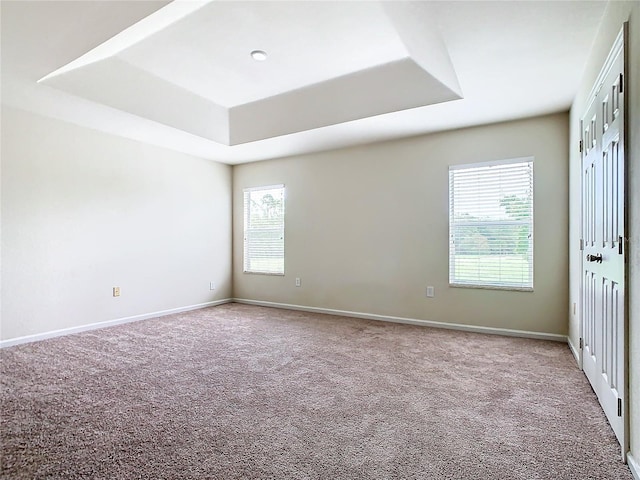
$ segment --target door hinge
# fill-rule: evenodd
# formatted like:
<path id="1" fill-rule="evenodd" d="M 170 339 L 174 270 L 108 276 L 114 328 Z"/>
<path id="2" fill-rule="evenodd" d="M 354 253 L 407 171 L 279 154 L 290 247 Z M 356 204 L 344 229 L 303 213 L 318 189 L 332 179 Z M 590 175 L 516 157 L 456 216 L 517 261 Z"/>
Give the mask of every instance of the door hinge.
<path id="1" fill-rule="evenodd" d="M 579 247 L 581 251 L 584 250 L 584 240 L 582 239 L 580 239 L 580 247 Z"/>
<path id="2" fill-rule="evenodd" d="M 620 73 L 619 80 L 619 92 L 622 93 L 624 92 L 624 87 L 623 83 L 624 81 L 624 77 L 623 73 Z"/>
<path id="3" fill-rule="evenodd" d="M 579 348 L 582 349 L 583 349 L 583 339 L 581 336 L 579 339 Z"/>
<path id="4" fill-rule="evenodd" d="M 579 152 L 582 153 L 583 151 L 583 142 L 581 139 L 579 142 Z"/>
<path id="5" fill-rule="evenodd" d="M 622 399 L 620 398 L 618 398 L 617 409 L 618 410 L 617 413 L 618 417 L 622 417 Z"/>
<path id="6" fill-rule="evenodd" d="M 618 252 L 619 254 L 623 254 L 623 237 L 621 236 L 619 236 L 618 241 L 619 245 Z"/>

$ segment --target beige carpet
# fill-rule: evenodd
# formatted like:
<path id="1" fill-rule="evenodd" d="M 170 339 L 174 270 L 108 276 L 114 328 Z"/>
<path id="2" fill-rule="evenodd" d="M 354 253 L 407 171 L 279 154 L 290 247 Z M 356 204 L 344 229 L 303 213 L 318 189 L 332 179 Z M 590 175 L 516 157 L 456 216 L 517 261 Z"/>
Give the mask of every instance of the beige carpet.
<path id="1" fill-rule="evenodd" d="M 583 374 L 577 369 L 566 344 L 476 334 L 231 304 L 1 350 L 2 385 L 1 400 L 2 423 L 1 476 L 8 479 L 527 479 L 632 479 L 627 467 L 621 463 L 616 441 Z"/>

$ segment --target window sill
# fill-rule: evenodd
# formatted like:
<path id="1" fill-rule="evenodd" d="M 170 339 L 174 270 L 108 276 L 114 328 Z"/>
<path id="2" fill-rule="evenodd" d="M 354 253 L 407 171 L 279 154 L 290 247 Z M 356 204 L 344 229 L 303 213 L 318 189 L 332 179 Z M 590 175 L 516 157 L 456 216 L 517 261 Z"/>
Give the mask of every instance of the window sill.
<path id="1" fill-rule="evenodd" d="M 532 292 L 534 291 L 533 287 L 525 287 L 505 286 L 483 285 L 470 284 L 450 283 L 449 286 L 453 288 L 464 288 L 475 289 L 498 290 L 509 291 L 528 292 Z"/>
<path id="2" fill-rule="evenodd" d="M 244 274 L 262 275 L 271 276 L 283 276 L 286 274 L 282 273 L 265 272 L 255 271 L 243 271 Z"/>

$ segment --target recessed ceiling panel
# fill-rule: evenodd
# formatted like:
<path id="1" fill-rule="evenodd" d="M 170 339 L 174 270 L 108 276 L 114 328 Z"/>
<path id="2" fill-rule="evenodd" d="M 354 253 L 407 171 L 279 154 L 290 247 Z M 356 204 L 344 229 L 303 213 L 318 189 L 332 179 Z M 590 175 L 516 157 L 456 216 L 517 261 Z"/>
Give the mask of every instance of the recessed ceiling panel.
<path id="1" fill-rule="evenodd" d="M 46 76 L 41 82 L 81 97 L 227 145 L 243 143 L 461 98 L 460 89 L 444 43 L 427 14 L 422 10 L 422 21 L 416 23 L 406 2 L 384 5 L 379 2 L 200 2 L 186 10 L 174 2 L 73 62 Z M 257 62 L 250 54 L 258 49 L 267 55 Z"/>
<path id="2" fill-rule="evenodd" d="M 183 19 L 154 34 L 119 53 L 120 58 L 227 108 L 263 99 L 395 60 L 407 56 L 407 49 L 381 5 L 376 2 L 212 2 Z M 268 58 L 263 62 L 256 62 L 250 55 L 253 50 L 265 51 Z"/>

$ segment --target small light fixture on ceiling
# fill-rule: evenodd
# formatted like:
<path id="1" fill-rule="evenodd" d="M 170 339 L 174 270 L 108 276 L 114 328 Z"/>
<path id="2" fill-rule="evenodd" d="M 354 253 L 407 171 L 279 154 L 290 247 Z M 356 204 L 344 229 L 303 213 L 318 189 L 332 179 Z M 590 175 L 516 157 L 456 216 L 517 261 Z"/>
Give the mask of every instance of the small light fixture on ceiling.
<path id="1" fill-rule="evenodd" d="M 265 61 L 267 58 L 267 53 L 261 50 L 255 50 L 251 52 L 251 56 L 254 60 L 259 61 Z"/>

